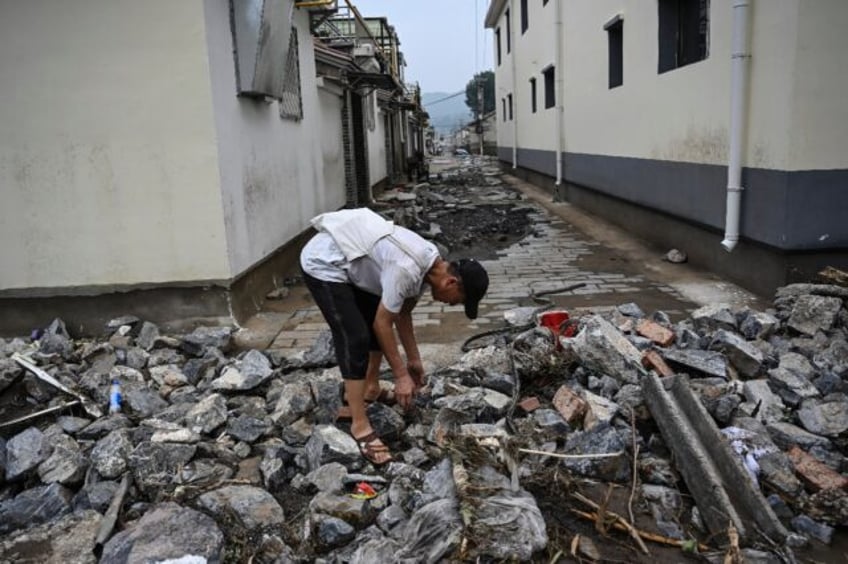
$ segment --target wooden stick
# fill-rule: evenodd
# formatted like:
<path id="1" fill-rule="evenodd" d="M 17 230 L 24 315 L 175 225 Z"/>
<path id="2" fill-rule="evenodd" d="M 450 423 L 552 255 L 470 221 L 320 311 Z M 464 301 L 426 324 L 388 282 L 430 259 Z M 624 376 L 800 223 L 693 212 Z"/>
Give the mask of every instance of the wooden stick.
<path id="1" fill-rule="evenodd" d="M 543 455 L 563 459 L 579 459 L 610 458 L 620 456 L 625 452 L 621 451 L 615 453 L 595 454 L 573 455 L 568 455 L 543 451 L 521 448 L 517 451 L 525 453 Z"/>
<path id="2" fill-rule="evenodd" d="M 0 428 L 17 424 L 45 415 L 63 410 L 80 404 L 80 400 L 76 400 L 67 403 L 52 407 L 24 416 L 0 424 Z"/>
<path id="3" fill-rule="evenodd" d="M 653 533 L 634 528 L 633 529 L 640 537 L 653 542 L 670 546 L 681 547 L 689 541 L 684 540 L 674 539 L 666 537 Z M 571 508 L 571 511 L 577 515 L 589 521 L 595 521 L 598 514 L 586 512 Z M 628 526 L 625 522 L 615 521 L 612 526 L 616 529 L 620 531 L 628 532 Z M 711 549 L 707 546 L 698 542 L 698 550 L 705 553 Z"/>
<path id="4" fill-rule="evenodd" d="M 603 514 L 608 517 L 614 520 L 613 527 L 617 523 L 621 524 L 634 540 L 644 554 L 650 554 L 650 553 L 640 536 L 636 528 L 631 525 L 624 519 L 618 515 L 610 511 L 604 511 Z M 575 491 L 571 496 L 598 511 L 598 515 L 602 515 L 599 505 L 590 499 Z"/>

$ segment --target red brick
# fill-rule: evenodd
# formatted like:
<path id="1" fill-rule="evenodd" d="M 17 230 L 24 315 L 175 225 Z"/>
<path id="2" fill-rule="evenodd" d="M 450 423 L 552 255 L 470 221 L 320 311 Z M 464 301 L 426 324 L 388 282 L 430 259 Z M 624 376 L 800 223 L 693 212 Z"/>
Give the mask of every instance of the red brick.
<path id="1" fill-rule="evenodd" d="M 652 321 L 645 319 L 639 321 L 636 327 L 636 332 L 640 335 L 653 341 L 661 346 L 666 347 L 673 343 L 675 336 L 672 331 Z"/>
<path id="2" fill-rule="evenodd" d="M 641 361 L 643 366 L 647 368 L 652 369 L 661 376 L 666 377 L 674 375 L 674 371 L 669 367 L 660 354 L 653 350 L 648 350 L 643 353 Z"/>
<path id="3" fill-rule="evenodd" d="M 566 386 L 562 386 L 556 393 L 552 401 L 554 406 L 560 414 L 567 422 L 572 423 L 582 420 L 588 408 L 587 402 Z"/>
<path id="4" fill-rule="evenodd" d="M 528 413 L 534 411 L 540 407 L 540 402 L 537 397 L 533 396 L 534 397 L 526 397 L 521 400 L 518 405 L 521 409 Z"/>
<path id="5" fill-rule="evenodd" d="M 815 491 L 831 489 L 844 489 L 848 488 L 848 479 L 830 468 L 807 453 L 797 446 L 793 446 L 787 453 L 794 466 L 796 472 L 803 481 L 805 482 Z"/>

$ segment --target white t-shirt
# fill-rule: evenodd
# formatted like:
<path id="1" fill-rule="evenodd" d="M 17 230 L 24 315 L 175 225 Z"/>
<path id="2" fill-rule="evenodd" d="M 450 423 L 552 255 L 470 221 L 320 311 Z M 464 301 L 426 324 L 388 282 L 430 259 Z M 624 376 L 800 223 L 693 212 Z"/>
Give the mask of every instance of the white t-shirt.
<path id="1" fill-rule="evenodd" d="M 330 282 L 350 283 L 367 292 L 380 296 L 383 305 L 389 312 L 398 313 L 406 299 L 419 297 L 424 290 L 424 277 L 439 255 L 437 247 L 410 230 L 396 225 L 392 235 L 376 242 L 367 256 L 348 261 L 329 233 L 320 232 L 308 242 L 301 253 L 301 266 L 306 273 L 315 278 Z M 406 250 L 395 243 L 392 238 L 397 239 Z M 411 252 L 418 258 L 418 262 L 406 252 Z M 427 266 L 423 269 L 419 266 L 419 262 Z"/>

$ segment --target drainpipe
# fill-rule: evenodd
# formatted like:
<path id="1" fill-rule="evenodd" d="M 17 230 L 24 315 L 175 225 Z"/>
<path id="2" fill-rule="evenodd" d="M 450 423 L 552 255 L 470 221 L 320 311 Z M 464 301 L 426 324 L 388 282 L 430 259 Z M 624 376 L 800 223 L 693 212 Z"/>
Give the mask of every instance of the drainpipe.
<path id="1" fill-rule="evenodd" d="M 725 228 L 725 237 L 721 244 L 727 252 L 732 252 L 738 243 L 741 208 L 741 194 L 744 189 L 741 184 L 741 177 L 744 129 L 747 119 L 745 108 L 747 97 L 748 73 L 748 60 L 750 56 L 748 49 L 748 25 L 750 0 L 733 0 L 733 11 L 731 100 L 730 131 L 728 165 L 728 175 Z"/>
<path id="2" fill-rule="evenodd" d="M 563 35 L 562 30 L 562 3 L 559 1 L 555 1 L 555 34 L 554 71 L 556 74 L 556 132 L 557 136 L 556 151 L 556 186 L 560 186 L 563 179 L 563 159 L 564 145 L 563 141 L 564 117 L 564 70 L 561 63 L 562 57 L 562 39 Z"/>
<path id="3" fill-rule="evenodd" d="M 512 29 L 507 28 L 507 32 L 511 46 L 512 92 L 512 105 L 511 109 L 513 120 L 513 149 L 512 153 L 513 159 L 513 169 L 518 168 L 517 157 L 518 133 L 518 121 L 516 118 L 518 114 L 517 93 L 516 58 L 518 38 L 512 34 Z M 513 23 L 516 18 L 516 14 L 514 9 L 514 2 L 510 1 L 509 6 L 510 13 L 509 24 L 510 28 L 514 27 Z"/>

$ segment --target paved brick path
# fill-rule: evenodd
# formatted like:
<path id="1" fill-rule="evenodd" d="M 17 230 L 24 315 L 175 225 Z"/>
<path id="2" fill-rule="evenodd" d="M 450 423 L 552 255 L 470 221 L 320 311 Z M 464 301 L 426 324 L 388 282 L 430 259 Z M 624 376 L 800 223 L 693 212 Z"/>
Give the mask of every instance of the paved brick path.
<path id="1" fill-rule="evenodd" d="M 517 307 L 532 305 L 531 292 L 542 292 L 581 282 L 586 283 L 585 287 L 553 297 L 556 304 L 573 312 L 602 309 L 629 302 L 637 302 L 648 314 L 654 310 L 641 304 L 645 298 L 673 317 L 696 307 L 670 287 L 650 281 L 643 275 L 634 272 L 634 266 L 614 250 L 589 239 L 533 201 L 520 202 L 532 209 L 530 216 L 535 231 L 510 247 L 497 252 L 498 259 L 482 261 L 490 276 L 490 289 L 480 308 L 480 317 L 472 322 L 464 317 L 461 306 L 452 307 L 433 301 L 429 294 L 424 295 L 413 313 L 419 344 L 461 342 L 471 335 L 504 325 L 503 312 Z M 296 287 L 290 296 L 274 307 L 284 326 L 267 348 L 290 354 L 309 347 L 326 325 L 303 287 Z M 600 262 L 610 264 L 604 268 L 586 268 Z M 606 257 L 606 261 L 598 260 L 598 256 Z"/>

